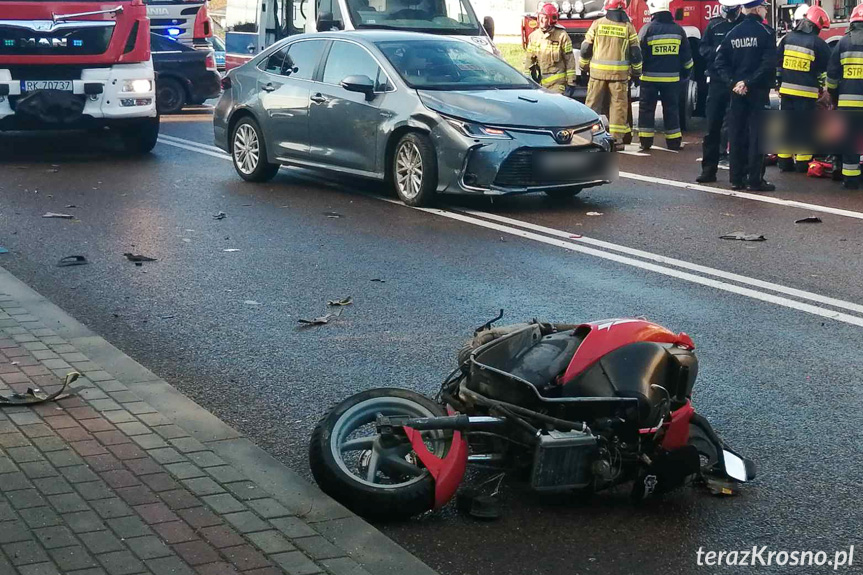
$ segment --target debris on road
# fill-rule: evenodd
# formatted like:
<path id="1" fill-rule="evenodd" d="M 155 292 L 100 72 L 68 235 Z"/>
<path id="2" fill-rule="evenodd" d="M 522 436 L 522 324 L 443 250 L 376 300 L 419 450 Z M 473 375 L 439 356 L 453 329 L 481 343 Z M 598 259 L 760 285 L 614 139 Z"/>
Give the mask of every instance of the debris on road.
<path id="1" fill-rule="evenodd" d="M 241 250 L 237 248 L 226 248 L 228 249 L 223 249 L 223 252 L 238 252 Z"/>
<path id="2" fill-rule="evenodd" d="M 70 204 L 65 206 L 65 209 L 70 209 L 77 208 L 77 206 L 73 204 Z"/>
<path id="3" fill-rule="evenodd" d="M 311 319 L 298 319 L 298 322 L 304 327 L 318 325 L 324 325 L 329 323 L 333 319 L 337 318 L 341 315 L 342 309 L 340 308 L 334 313 L 330 313 L 323 316 L 318 317 Z"/>
<path id="4" fill-rule="evenodd" d="M 89 263 L 85 256 L 79 255 L 72 255 L 61 258 L 56 265 L 59 267 L 67 267 L 72 266 L 85 265 Z"/>
<path id="5" fill-rule="evenodd" d="M 56 391 L 50 395 L 46 394 L 38 388 L 28 388 L 24 394 L 14 393 L 8 396 L 0 395 L 0 406 L 7 405 L 29 405 L 38 404 L 57 399 L 61 399 L 69 396 L 68 394 L 62 395 L 68 385 L 76 381 L 82 375 L 77 372 L 70 372 L 65 377 L 62 386 Z"/>
<path id="6" fill-rule="evenodd" d="M 261 304 L 260 302 L 253 300 L 246 300 L 243 302 L 245 305 L 256 306 L 260 306 Z"/>
<path id="7" fill-rule="evenodd" d="M 331 300 L 327 302 L 327 305 L 332 307 L 343 306 L 347 306 L 353 303 L 351 295 L 347 297 L 340 300 Z"/>
<path id="8" fill-rule="evenodd" d="M 336 212 L 324 212 L 324 215 L 328 218 L 335 219 L 344 217 L 343 215 Z"/>
<path id="9" fill-rule="evenodd" d="M 44 218 L 69 219 L 73 219 L 74 215 L 58 213 L 48 212 L 41 217 Z"/>
<path id="10" fill-rule="evenodd" d="M 373 282 L 384 283 L 386 283 L 386 280 L 379 278 L 373 278 L 369 281 Z"/>
<path id="11" fill-rule="evenodd" d="M 129 253 L 122 254 L 130 261 L 134 262 L 137 267 L 141 267 L 143 262 L 149 262 L 158 261 L 154 258 L 151 258 L 146 256 Z"/>
<path id="12" fill-rule="evenodd" d="M 729 234 L 724 235 L 720 236 L 720 239 L 730 240 L 753 241 L 766 241 L 766 236 L 759 234 L 747 234 L 743 232 L 737 231 Z"/>
<path id="13" fill-rule="evenodd" d="M 0 247 L 0 254 L 2 254 L 9 253 L 7 249 L 1 246 Z"/>
<path id="14" fill-rule="evenodd" d="M 227 214 L 225 212 L 221 211 L 217 214 L 212 217 L 217 220 L 221 220 L 226 218 L 227 216 Z"/>
<path id="15" fill-rule="evenodd" d="M 822 223 L 822 221 L 819 217 L 815 216 L 809 216 L 795 221 L 796 224 L 807 223 Z"/>
<path id="16" fill-rule="evenodd" d="M 598 212 L 593 211 L 585 213 L 588 216 L 600 216 L 605 215 L 601 212 Z"/>

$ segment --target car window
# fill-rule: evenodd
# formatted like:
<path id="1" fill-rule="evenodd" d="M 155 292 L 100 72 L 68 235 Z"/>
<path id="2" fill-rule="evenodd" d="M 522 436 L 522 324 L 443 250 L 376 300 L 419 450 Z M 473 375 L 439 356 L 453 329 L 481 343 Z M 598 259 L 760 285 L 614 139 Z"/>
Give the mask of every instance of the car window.
<path id="1" fill-rule="evenodd" d="M 315 69 L 320 59 L 325 43 L 323 40 L 311 40 L 291 43 L 288 48 L 288 53 L 284 63 L 285 74 L 292 78 L 309 80 L 313 77 Z"/>
<path id="2" fill-rule="evenodd" d="M 181 51 L 179 44 L 171 40 L 156 34 L 151 34 L 151 51 L 156 52 L 162 52 Z"/>
<path id="3" fill-rule="evenodd" d="M 344 78 L 353 75 L 364 75 L 374 81 L 378 80 L 379 67 L 377 63 L 367 51 L 360 46 L 349 42 L 338 41 L 333 44 L 328 56 L 323 78 L 323 83 L 339 85 Z"/>
<path id="4" fill-rule="evenodd" d="M 282 75 L 284 72 L 283 67 L 287 51 L 287 47 L 280 48 L 282 49 L 277 50 L 264 60 L 260 66 L 260 69 L 271 74 Z"/>

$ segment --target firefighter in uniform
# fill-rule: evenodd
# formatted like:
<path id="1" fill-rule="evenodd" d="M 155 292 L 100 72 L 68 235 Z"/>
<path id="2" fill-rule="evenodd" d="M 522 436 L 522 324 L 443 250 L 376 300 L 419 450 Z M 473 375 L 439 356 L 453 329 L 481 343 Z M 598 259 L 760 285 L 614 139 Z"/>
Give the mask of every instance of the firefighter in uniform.
<path id="1" fill-rule="evenodd" d="M 814 122 L 814 112 L 819 99 L 822 95 L 826 79 L 826 73 L 831 54 L 830 50 L 826 43 L 819 35 L 821 30 L 829 27 L 830 21 L 826 12 L 819 6 L 812 6 L 806 10 L 804 18 L 798 22 L 793 31 L 783 37 L 779 44 L 778 51 L 779 64 L 778 79 L 782 111 L 797 112 L 794 118 L 785 117 L 790 127 L 799 126 L 804 130 Z M 812 153 L 798 153 L 793 156 L 788 152 L 779 152 L 779 170 L 805 173 L 812 158 Z M 803 138 L 791 138 L 798 141 Z"/>
<path id="2" fill-rule="evenodd" d="M 839 40 L 833 50 L 827 72 L 827 87 L 839 110 L 863 116 L 863 64 L 863 5 L 858 5 L 851 14 L 849 32 Z M 842 155 L 842 172 L 844 188 L 858 190 L 861 176 L 860 157 L 856 137 L 851 150 L 843 150 L 854 153 Z M 857 119 L 854 123 L 845 122 L 853 128 L 859 128 L 861 120 Z"/>
<path id="3" fill-rule="evenodd" d="M 679 150 L 681 146 L 680 113 L 681 80 L 686 80 L 694 64 L 688 39 L 683 28 L 674 21 L 670 9 L 670 0 L 649 0 L 648 6 L 652 21 L 640 31 L 640 41 L 643 60 L 639 105 L 638 134 L 642 150 L 649 150 L 653 144 L 656 106 L 658 100 L 662 101 L 666 146 L 669 150 Z"/>
<path id="4" fill-rule="evenodd" d="M 775 186 L 763 180 L 764 164 L 764 155 L 761 123 L 764 110 L 769 107 L 769 94 L 776 81 L 776 36 L 774 31 L 763 23 L 768 7 L 764 0 L 754 0 L 743 5 L 744 16 L 741 22 L 727 34 L 718 50 L 715 63 L 716 74 L 732 89 L 729 118 L 730 162 L 730 181 L 733 190 L 747 189 L 754 192 L 775 191 Z"/>
<path id="5" fill-rule="evenodd" d="M 706 105 L 707 128 L 702 145 L 702 174 L 695 180 L 700 183 L 715 182 L 720 161 L 727 156 L 728 143 L 727 128 L 727 118 L 731 95 L 731 87 L 724 83 L 715 70 L 715 57 L 718 49 L 726 35 L 742 20 L 740 7 L 720 5 L 721 15 L 710 20 L 704 32 L 702 41 L 699 46 L 699 52 L 703 59 L 708 78 L 708 91 Z"/>
<path id="6" fill-rule="evenodd" d="M 567 94 L 575 85 L 577 74 L 575 57 L 570 37 L 562 27 L 557 26 L 559 16 L 557 8 L 552 4 L 543 4 L 537 14 L 538 29 L 529 36 L 525 62 L 526 71 L 530 75 L 545 88 Z"/>
<path id="7" fill-rule="evenodd" d="M 633 79 L 637 81 L 642 71 L 642 56 L 637 33 L 625 12 L 625 0 L 605 0 L 604 7 L 607 15 L 594 21 L 587 33 L 580 49 L 580 65 L 583 72 L 589 70 L 589 78 L 586 105 L 601 115 L 605 107 L 605 102 L 609 99 L 609 131 L 617 141 L 627 143 L 631 140 L 631 129 L 629 125 L 629 80 Z"/>

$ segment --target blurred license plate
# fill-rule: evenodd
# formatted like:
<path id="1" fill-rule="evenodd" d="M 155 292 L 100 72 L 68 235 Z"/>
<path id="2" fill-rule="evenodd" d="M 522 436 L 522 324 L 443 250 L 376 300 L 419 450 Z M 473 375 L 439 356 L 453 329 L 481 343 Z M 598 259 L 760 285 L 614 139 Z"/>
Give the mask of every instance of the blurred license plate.
<path id="1" fill-rule="evenodd" d="M 21 80 L 21 88 L 23 92 L 29 92 L 41 90 L 48 90 L 71 91 L 73 90 L 73 85 L 72 81 L 27 81 Z"/>
<path id="2" fill-rule="evenodd" d="M 600 159 L 598 154 L 582 152 L 580 153 L 552 153 L 544 154 L 539 157 L 538 168 L 547 176 L 561 177 L 583 175 L 587 172 L 592 172 L 597 170 Z"/>

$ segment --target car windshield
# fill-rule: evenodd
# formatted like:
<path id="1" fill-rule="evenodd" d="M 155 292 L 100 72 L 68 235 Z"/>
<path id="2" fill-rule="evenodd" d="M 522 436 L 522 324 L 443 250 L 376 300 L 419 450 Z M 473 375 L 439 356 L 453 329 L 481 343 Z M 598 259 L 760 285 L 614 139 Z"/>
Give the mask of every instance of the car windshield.
<path id="1" fill-rule="evenodd" d="M 526 77 L 503 61 L 485 50 L 466 41 L 456 40 L 422 40 L 420 41 L 383 41 L 375 43 L 406 83 L 413 88 L 422 89 L 451 90 L 507 89 L 530 89 L 535 86 Z"/>
<path id="2" fill-rule="evenodd" d="M 480 26 L 468 0 L 346 0 L 355 29 L 393 29 L 452 35 L 481 35 Z"/>

